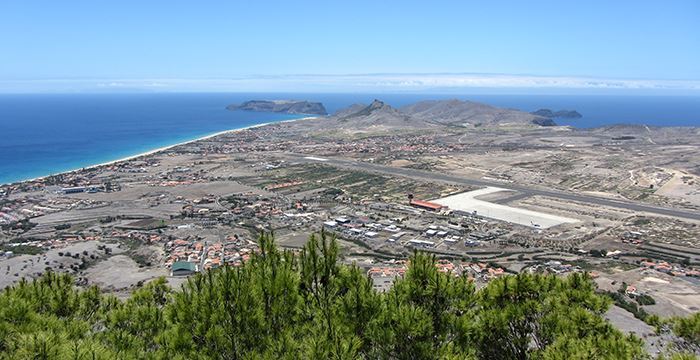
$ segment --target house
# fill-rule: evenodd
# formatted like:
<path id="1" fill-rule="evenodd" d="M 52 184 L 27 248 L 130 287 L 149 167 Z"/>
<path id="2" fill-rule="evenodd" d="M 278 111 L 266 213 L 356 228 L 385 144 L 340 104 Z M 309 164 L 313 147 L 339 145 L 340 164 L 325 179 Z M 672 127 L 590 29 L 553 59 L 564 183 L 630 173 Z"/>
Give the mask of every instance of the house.
<path id="1" fill-rule="evenodd" d="M 383 229 L 389 232 L 398 233 L 401 229 L 395 225 L 391 224 Z"/>
<path id="2" fill-rule="evenodd" d="M 324 226 L 333 228 L 334 227 L 335 227 L 339 224 L 335 221 L 327 221 L 323 223 L 324 225 Z"/>
<path id="3" fill-rule="evenodd" d="M 83 186 L 78 186 L 76 187 L 66 187 L 61 189 L 60 192 L 64 194 L 68 194 L 81 193 L 86 191 L 87 189 L 87 187 Z"/>
<path id="4" fill-rule="evenodd" d="M 197 267 L 195 263 L 184 261 L 177 261 L 172 264 L 171 270 L 171 276 L 188 276 L 193 274 L 197 271 Z"/>
<path id="5" fill-rule="evenodd" d="M 432 247 L 436 244 L 434 242 L 425 240 L 413 239 L 411 240 L 409 240 L 408 245 L 415 247 Z"/>
<path id="6" fill-rule="evenodd" d="M 357 235 L 362 235 L 363 231 L 362 229 L 358 228 L 350 228 L 349 231 L 354 234 Z"/>

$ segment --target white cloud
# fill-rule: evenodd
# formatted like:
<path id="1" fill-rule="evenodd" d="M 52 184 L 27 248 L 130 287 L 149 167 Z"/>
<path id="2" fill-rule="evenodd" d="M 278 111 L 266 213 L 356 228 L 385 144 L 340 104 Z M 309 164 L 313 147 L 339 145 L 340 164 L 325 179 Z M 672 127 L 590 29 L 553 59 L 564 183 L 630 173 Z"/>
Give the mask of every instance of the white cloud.
<path id="1" fill-rule="evenodd" d="M 273 75 L 218 79 L 98 79 L 94 80 L 78 79 L 30 80 L 0 81 L 0 92 L 47 92 L 132 91 L 239 91 L 300 92 L 317 91 L 321 92 L 364 91 L 372 92 L 387 91 L 435 91 L 442 90 L 453 91 L 475 89 L 553 89 L 624 90 L 654 90 L 662 92 L 667 90 L 700 91 L 700 80 L 611 79 L 597 78 L 518 75 L 494 74 L 465 74 L 367 74 L 321 75 L 308 74 L 298 75 Z"/>

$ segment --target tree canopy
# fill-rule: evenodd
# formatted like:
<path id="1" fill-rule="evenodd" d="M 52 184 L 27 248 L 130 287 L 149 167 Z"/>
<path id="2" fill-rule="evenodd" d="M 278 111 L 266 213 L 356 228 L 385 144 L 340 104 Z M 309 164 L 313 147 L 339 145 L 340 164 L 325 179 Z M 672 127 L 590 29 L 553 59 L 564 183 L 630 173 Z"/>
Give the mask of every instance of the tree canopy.
<path id="1" fill-rule="evenodd" d="M 259 238 L 260 252 L 240 267 L 224 267 L 192 276 L 179 290 L 171 290 L 164 279 L 153 281 L 136 291 L 125 301 L 103 294 L 95 287 L 80 290 L 69 275 L 48 273 L 33 281 L 22 281 L 0 293 L 0 358 L 10 359 L 438 359 L 646 359 L 641 340 L 623 334 L 603 319 L 602 315 L 610 305 L 609 299 L 594 292 L 594 284 L 586 274 L 572 274 L 565 278 L 546 275 L 526 274 L 504 276 L 477 290 L 469 278 L 438 272 L 433 256 L 418 252 L 412 256 L 405 276 L 396 280 L 393 287 L 385 293 L 377 292 L 368 276 L 358 266 L 341 264 L 335 239 L 323 234 L 313 235 L 299 255 L 276 249 L 272 236 L 264 234 Z"/>

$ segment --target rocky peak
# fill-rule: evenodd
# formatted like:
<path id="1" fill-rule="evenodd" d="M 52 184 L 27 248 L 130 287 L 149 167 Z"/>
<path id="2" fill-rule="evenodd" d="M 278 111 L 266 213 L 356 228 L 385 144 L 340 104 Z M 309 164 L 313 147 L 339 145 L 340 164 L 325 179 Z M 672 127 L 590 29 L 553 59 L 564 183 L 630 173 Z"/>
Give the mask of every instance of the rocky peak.
<path id="1" fill-rule="evenodd" d="M 390 114 L 396 116 L 400 115 L 399 111 L 387 104 L 380 100 L 375 99 L 371 104 L 356 112 L 344 117 L 364 117 L 373 115 L 378 114 Z"/>
<path id="2" fill-rule="evenodd" d="M 389 105 L 386 105 L 383 101 L 376 99 L 374 99 L 372 103 L 368 106 L 369 111 L 382 108 Z"/>

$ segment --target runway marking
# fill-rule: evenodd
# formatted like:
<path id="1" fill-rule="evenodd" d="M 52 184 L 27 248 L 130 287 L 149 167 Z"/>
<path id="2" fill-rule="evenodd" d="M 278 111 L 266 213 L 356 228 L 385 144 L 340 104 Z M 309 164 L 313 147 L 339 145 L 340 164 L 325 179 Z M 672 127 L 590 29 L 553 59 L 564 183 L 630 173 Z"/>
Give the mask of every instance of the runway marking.
<path id="1" fill-rule="evenodd" d="M 328 161 L 328 159 L 320 158 L 318 157 L 308 156 L 303 158 L 310 160 L 319 161 L 323 162 Z"/>

